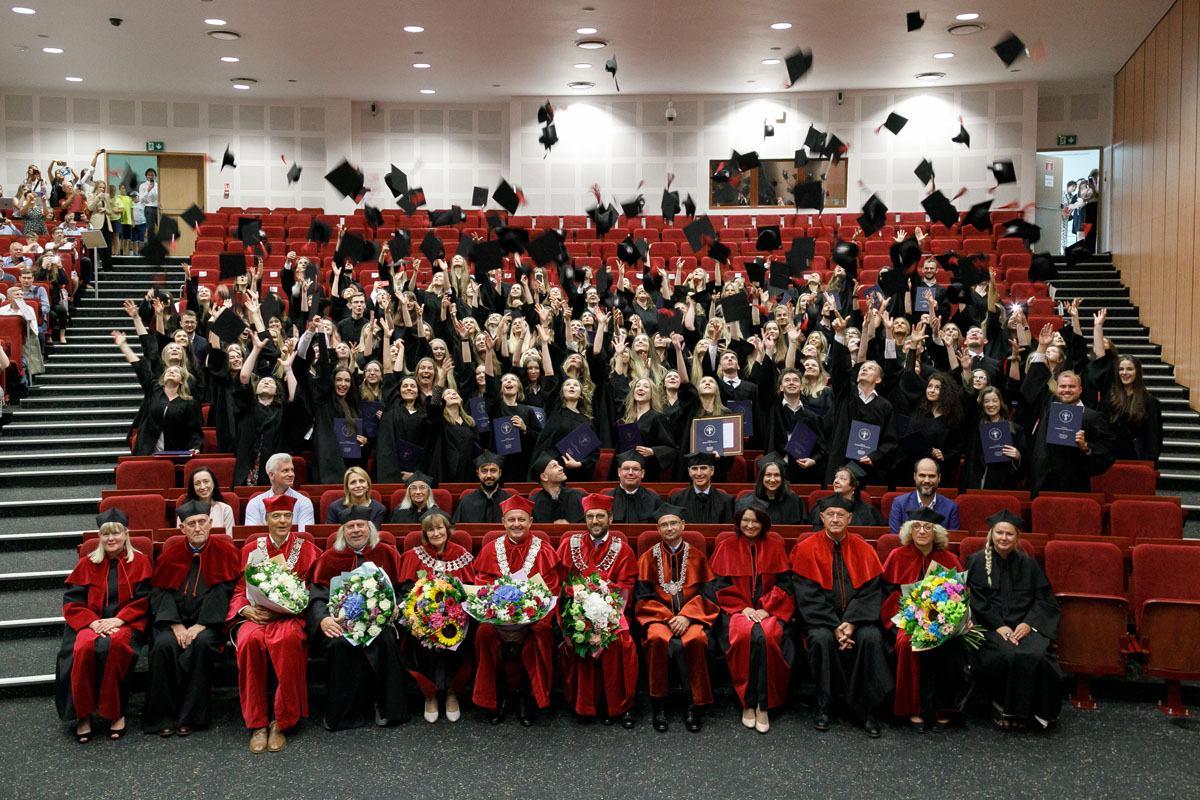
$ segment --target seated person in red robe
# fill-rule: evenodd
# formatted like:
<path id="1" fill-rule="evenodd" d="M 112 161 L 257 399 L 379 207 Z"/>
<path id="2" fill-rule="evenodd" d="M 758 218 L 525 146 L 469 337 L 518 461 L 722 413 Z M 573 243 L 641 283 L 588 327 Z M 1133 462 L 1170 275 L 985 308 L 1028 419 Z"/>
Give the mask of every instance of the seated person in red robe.
<path id="1" fill-rule="evenodd" d="M 930 508 L 911 511 L 899 532 L 901 546 L 890 553 L 883 567 L 884 600 L 881 613 L 881 621 L 886 631 L 894 631 L 897 663 L 894 714 L 899 717 L 907 717 L 911 727 L 920 733 L 925 731 L 927 718 L 934 715 L 933 730 L 942 730 L 950 723 L 946 711 L 961 711 L 969 693 L 966 652 L 961 639 L 953 639 L 933 649 L 917 652 L 912 650 L 909 636 L 894 625 L 892 618 L 899 612 L 901 586 L 922 580 L 933 563 L 961 571 L 962 567 L 957 557 L 947 549 L 949 538 L 942 515 Z"/>
<path id="2" fill-rule="evenodd" d="M 244 572 L 246 566 L 279 557 L 289 571 L 302 581 L 309 582 L 320 552 L 316 545 L 291 530 L 295 498 L 285 494 L 264 497 L 268 534 L 244 544 L 241 555 L 241 574 L 230 607 L 229 618 L 231 637 L 235 644 L 241 709 L 246 724 L 252 731 L 250 747 L 252 753 L 259 754 L 267 750 L 278 752 L 286 746 L 285 730 L 298 724 L 301 718 L 307 716 L 307 688 L 306 681 L 307 647 L 304 613 L 286 614 L 251 604 L 247 594 Z M 267 697 L 273 675 L 276 685 L 273 704 Z"/>
<path id="3" fill-rule="evenodd" d="M 532 726 L 534 718 L 534 706 L 545 709 L 549 704 L 549 691 L 553 675 L 553 650 L 552 615 L 548 615 L 538 622 L 521 630 L 513 641 L 504 639 L 494 626 L 482 624 L 476 626 L 475 644 L 478 667 L 475 676 L 473 703 L 490 711 L 489 722 L 499 724 L 507 717 L 508 693 L 519 693 L 519 720 L 524 727 Z M 505 534 L 483 545 L 474 563 L 476 583 L 486 585 L 495 582 L 499 577 L 519 573 L 527 577 L 540 575 L 553 595 L 557 595 L 560 588 L 559 563 L 553 547 L 530 532 L 533 503 L 515 494 L 501 504 Z M 503 690 L 499 683 L 503 679 Z"/>
<path id="4" fill-rule="evenodd" d="M 605 724 L 613 724 L 618 718 L 625 729 L 634 728 L 635 718 L 632 711 L 638 672 L 638 658 L 626 617 L 623 612 L 618 638 L 603 649 L 598 657 L 577 655 L 567 639 L 561 645 L 564 695 L 570 706 L 581 716 L 594 716 L 604 711 Z M 587 534 L 577 533 L 563 539 L 557 552 L 564 580 L 597 574 L 622 598 L 622 612 L 628 607 L 637 573 L 637 560 L 633 549 L 621 536 L 610 532 L 613 497 L 591 493 L 582 499 Z"/>
<path id="5" fill-rule="evenodd" d="M 689 698 L 685 720 L 688 731 L 697 732 L 702 728 L 702 707 L 713 703 L 708 664 L 708 631 L 720 612 L 716 602 L 713 574 L 703 547 L 694 547 L 683 538 L 685 523 L 682 508 L 664 504 L 657 510 L 657 527 L 661 540 L 639 557 L 637 583 L 635 587 L 635 614 L 644 631 L 643 652 L 646 660 L 655 731 L 668 731 L 666 708 L 670 665 L 674 664 Z"/>
<path id="6" fill-rule="evenodd" d="M 240 554 L 232 539 L 224 535 L 213 537 L 210 503 L 194 500 L 180 505 L 176 511 L 182 536 L 171 536 L 157 559 L 151 581 L 150 606 L 154 620 L 149 652 L 145 705 L 142 717 L 143 731 L 156 732 L 161 736 L 188 736 L 194 727 L 207 727 L 211 722 L 211 678 L 213 663 L 226 641 L 224 625 L 240 571 Z"/>
<path id="7" fill-rule="evenodd" d="M 722 611 L 715 630 L 716 640 L 725 657 L 742 709 L 742 724 L 763 734 L 769 730 L 768 709 L 786 702 L 794 650 L 788 626 L 794 611 L 793 598 L 787 589 L 791 570 L 782 538 L 770 532 L 771 520 L 760 500 L 751 498 L 739 505 L 734 517 L 737 533 L 717 542 L 710 562 L 716 579 L 716 599 Z"/>
<path id="8" fill-rule="evenodd" d="M 814 725 L 818 731 L 828 731 L 830 704 L 837 699 L 843 699 L 873 739 L 882 733 L 872 711 L 895 684 L 887 660 L 879 619 L 883 598 L 881 575 L 883 571 L 874 547 L 857 535 L 846 533 L 854 504 L 836 493 L 820 516 L 825 529 L 797 543 L 791 552 L 797 622 L 806 639 L 811 673 L 817 685 L 817 704 Z"/>
<path id="9" fill-rule="evenodd" d="M 68 577 L 63 603 L 65 626 L 62 645 L 57 658 L 55 682 L 56 706 L 61 719 L 77 721 L 75 736 L 78 742 L 85 743 L 92 737 L 92 714 L 110 721 L 110 739 L 120 739 L 127 730 L 125 716 L 128 701 L 129 683 L 147 620 L 151 570 L 150 558 L 134 549 L 128 535 L 128 518 L 119 509 L 110 509 L 97 516 L 99 538 L 93 551 L 81 558 Z"/>
<path id="10" fill-rule="evenodd" d="M 400 661 L 399 636 L 394 625 L 389 624 L 367 645 L 355 645 L 343 636 L 344 631 L 328 609 L 332 579 L 371 562 L 387 575 L 395 590 L 400 578 L 400 557 L 394 546 L 381 541 L 371 517 L 374 511 L 370 506 L 350 505 L 342 510 L 343 521 L 332 548 L 321 555 L 316 563 L 310 589 L 309 619 L 320 629 L 324 641 L 326 678 L 324 727 L 328 730 L 339 730 L 367 725 L 373 716 L 376 725 L 382 727 L 408 721 L 406 683 Z"/>

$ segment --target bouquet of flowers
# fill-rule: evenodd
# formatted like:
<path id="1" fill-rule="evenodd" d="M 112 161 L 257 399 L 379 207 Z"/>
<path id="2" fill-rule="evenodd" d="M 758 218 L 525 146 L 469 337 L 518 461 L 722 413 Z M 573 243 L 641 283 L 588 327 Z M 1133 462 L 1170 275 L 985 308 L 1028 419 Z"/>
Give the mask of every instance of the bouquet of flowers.
<path id="1" fill-rule="evenodd" d="M 903 585 L 900 591 L 901 598 L 900 609 L 891 621 L 911 637 L 911 649 L 916 652 L 932 649 L 955 637 L 962 637 L 966 645 L 977 649 L 983 641 L 983 631 L 972 626 L 969 602 L 970 593 L 966 586 L 967 573 L 933 563 L 924 578 L 914 583 Z"/>
<path id="2" fill-rule="evenodd" d="M 465 639 L 467 631 L 467 615 L 463 605 L 467 595 L 460 581 L 452 576 L 431 575 L 422 569 L 417 573 L 418 579 L 402 605 L 402 621 L 421 645 L 429 649 L 456 650 Z"/>
<path id="3" fill-rule="evenodd" d="M 619 593 L 611 589 L 597 572 L 588 576 L 571 578 L 564 588 L 565 604 L 562 613 L 563 634 L 570 642 L 576 654 L 581 657 L 589 656 L 598 657 L 603 649 L 617 638 L 621 626 L 622 612 L 622 601 Z"/>
<path id="4" fill-rule="evenodd" d="M 392 584 L 385 572 L 369 560 L 360 567 L 330 579 L 330 598 L 327 610 L 343 630 L 343 637 L 354 645 L 368 646 L 395 618 L 396 606 Z"/>
<path id="5" fill-rule="evenodd" d="M 510 576 L 501 576 L 494 584 L 482 587 L 476 595 L 467 599 L 466 612 L 478 622 L 491 625 L 511 639 L 525 627 L 540 621 L 554 608 L 557 598 L 552 596 L 546 584 L 537 576 L 527 582 L 518 582 Z"/>
<path id="6" fill-rule="evenodd" d="M 282 614 L 299 614 L 308 606 L 309 594 L 305 582 L 289 571 L 281 560 L 269 559 L 255 564 L 248 564 L 244 572 L 246 583 L 246 596 L 251 605 L 268 609 Z"/>

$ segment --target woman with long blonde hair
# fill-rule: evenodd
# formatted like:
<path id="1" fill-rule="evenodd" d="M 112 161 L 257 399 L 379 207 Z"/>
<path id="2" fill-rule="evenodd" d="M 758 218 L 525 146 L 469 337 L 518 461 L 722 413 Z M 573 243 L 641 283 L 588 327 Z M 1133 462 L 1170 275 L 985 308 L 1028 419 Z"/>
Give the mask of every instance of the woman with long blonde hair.
<path id="1" fill-rule="evenodd" d="M 637 451 L 646 461 L 644 481 L 654 482 L 664 475 L 669 476 L 679 456 L 679 448 L 667 425 L 667 420 L 662 411 L 660 392 L 648 377 L 634 379 L 625 401 L 624 412 L 617 425 L 612 440 L 619 453 L 631 448 Z M 636 423 L 638 444 L 622 436 L 622 426 Z M 616 459 L 614 459 L 610 480 L 616 477 Z"/>

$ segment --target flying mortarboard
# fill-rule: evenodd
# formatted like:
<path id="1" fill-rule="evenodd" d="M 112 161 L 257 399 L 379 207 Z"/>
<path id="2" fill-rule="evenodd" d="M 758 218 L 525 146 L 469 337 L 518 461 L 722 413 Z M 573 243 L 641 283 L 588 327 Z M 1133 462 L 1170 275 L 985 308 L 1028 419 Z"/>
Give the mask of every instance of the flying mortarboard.
<path id="1" fill-rule="evenodd" d="M 914 32 L 922 28 L 925 22 L 919 10 L 915 11 L 907 12 L 906 19 L 907 32 Z"/>
<path id="2" fill-rule="evenodd" d="M 1039 242 L 1041 229 L 1035 224 L 1027 222 L 1022 219 L 1016 219 L 1005 223 L 1006 227 L 1002 238 L 1020 238 L 1030 245 Z"/>
<path id="3" fill-rule="evenodd" d="M 1006 67 L 1011 67 L 1016 60 L 1026 53 L 1026 49 L 1025 44 L 1014 34 L 1010 32 L 992 48 L 995 51 Z"/>
<path id="4" fill-rule="evenodd" d="M 836 135 L 830 134 L 823 155 L 831 160 L 831 168 L 836 167 L 844 155 L 846 150 L 846 145 Z"/>
<path id="5" fill-rule="evenodd" d="M 714 260 L 721 263 L 728 263 L 730 257 L 732 253 L 729 247 L 719 241 L 714 241 L 709 245 L 708 252 L 708 256 Z"/>
<path id="6" fill-rule="evenodd" d="M 554 110 L 549 100 L 547 100 L 543 105 L 539 107 L 537 114 L 537 120 L 539 124 L 545 125 L 553 122 L 554 116 Z"/>
<path id="7" fill-rule="evenodd" d="M 343 237 L 334 256 L 335 260 L 349 261 L 357 263 L 371 261 L 377 258 L 378 254 L 374 241 L 369 241 L 353 233 L 347 232 Z"/>
<path id="8" fill-rule="evenodd" d="M 862 214 L 856 219 L 865 237 L 870 237 L 880 230 L 886 223 L 887 206 L 873 193 L 862 208 Z"/>
<path id="9" fill-rule="evenodd" d="M 550 124 L 543 127 L 541 134 L 538 140 L 543 146 L 548 153 L 552 148 L 558 142 L 558 138 L 555 125 Z"/>
<path id="10" fill-rule="evenodd" d="M 157 237 L 153 237 L 139 250 L 139 255 L 143 257 L 148 264 L 156 265 L 160 265 L 164 264 L 169 252 L 162 242 Z M 234 254 L 241 258 L 241 254 Z"/>
<path id="11" fill-rule="evenodd" d="M 619 217 L 619 211 L 610 203 L 607 207 L 599 206 L 594 207 L 588 210 L 587 213 L 594 223 L 598 236 L 602 238 L 617 224 Z"/>
<path id="12" fill-rule="evenodd" d="M 859 248 L 855 243 L 842 240 L 838 240 L 832 249 L 831 260 L 836 266 L 841 266 L 851 278 L 857 275 Z"/>
<path id="13" fill-rule="evenodd" d="M 389 250 L 391 258 L 395 260 L 406 258 L 411 254 L 411 234 L 406 230 L 397 229 L 392 238 L 388 243 Z"/>
<path id="14" fill-rule="evenodd" d="M 232 343 L 238 341 L 247 327 L 246 322 L 231 309 L 226 309 L 219 314 L 216 319 L 209 324 L 209 331 L 215 333 L 223 341 Z"/>
<path id="15" fill-rule="evenodd" d="M 1000 160 L 992 163 L 989 168 L 999 185 L 1017 182 L 1014 164 L 1011 160 Z"/>
<path id="16" fill-rule="evenodd" d="M 745 294 L 740 292 L 720 298 L 719 304 L 723 312 L 724 317 L 727 323 L 742 321 L 749 322 L 752 318 L 750 305 Z"/>
<path id="17" fill-rule="evenodd" d="M 348 161 L 344 160 L 324 177 L 343 197 L 352 198 L 356 204 L 364 192 L 365 180 L 363 174 L 358 170 L 350 165 Z"/>
<path id="18" fill-rule="evenodd" d="M 895 135 L 898 135 L 908 122 L 907 118 L 893 112 L 890 112 L 886 120 L 881 127 L 887 129 Z"/>
<path id="19" fill-rule="evenodd" d="M 927 159 L 923 159 L 913 173 L 920 179 L 923 185 L 928 185 L 934 179 L 935 175 L 932 163 Z"/>
<path id="20" fill-rule="evenodd" d="M 606 61 L 605 67 L 605 71 L 611 74 L 614 79 L 614 85 L 617 91 L 620 91 L 618 82 L 616 76 L 618 68 L 616 58 L 615 56 Z"/>
<path id="21" fill-rule="evenodd" d="M 522 199 L 520 193 L 511 185 L 506 180 L 502 179 L 499 185 L 492 194 L 492 199 L 496 202 L 510 214 L 516 214 Z"/>
<path id="22" fill-rule="evenodd" d="M 240 218 L 237 225 L 237 236 L 244 246 L 252 248 L 257 246 L 261 243 L 262 237 L 262 227 L 261 220 L 257 218 Z"/>
<path id="23" fill-rule="evenodd" d="M 382 227 L 384 223 L 384 219 L 380 210 L 368 204 L 364 204 L 364 217 L 367 226 L 374 230 Z"/>
<path id="24" fill-rule="evenodd" d="M 811 69 L 813 62 L 813 58 L 812 51 L 806 51 L 802 48 L 796 50 L 786 58 L 785 63 L 788 75 L 789 83 L 789 88 L 794 85 L 801 78 Z"/>
<path id="25" fill-rule="evenodd" d="M 756 244 L 756 250 L 771 252 L 782 248 L 782 244 L 779 225 L 759 226 Z"/>
<path id="26" fill-rule="evenodd" d="M 990 208 L 992 204 L 993 200 L 986 200 L 972 206 L 963 221 L 964 225 L 969 225 L 982 232 L 991 230 L 993 226 L 990 215 Z"/>
<path id="27" fill-rule="evenodd" d="M 316 242 L 322 244 L 328 243 L 332 237 L 332 230 L 331 226 L 314 217 L 311 222 L 306 237 L 308 242 Z"/>
<path id="28" fill-rule="evenodd" d="M 811 153 L 821 154 L 825 150 L 825 146 L 827 134 L 817 129 L 811 123 L 806 135 L 805 146 Z"/>
<path id="29" fill-rule="evenodd" d="M 822 181 L 811 181 L 797 184 L 793 191 L 796 209 L 811 208 L 823 212 L 825 205 L 825 192 Z"/>
<path id="30" fill-rule="evenodd" d="M 811 237 L 794 237 L 787 255 L 787 260 L 792 277 L 800 277 L 805 269 L 809 267 L 815 254 L 815 239 Z"/>
<path id="31" fill-rule="evenodd" d="M 137 177 L 129 164 L 126 164 L 121 178 L 120 185 L 125 188 L 127 194 L 132 194 L 138 189 L 138 182 Z"/>
<path id="32" fill-rule="evenodd" d="M 298 182 L 302 172 L 302 167 L 297 164 L 293 163 L 291 167 L 287 171 L 286 175 L 289 186 Z"/>
<path id="33" fill-rule="evenodd" d="M 690 194 L 688 194 L 683 202 L 685 214 L 690 217 L 694 217 L 696 210 L 696 206 L 695 202 Z"/>
<path id="34" fill-rule="evenodd" d="M 402 195 L 406 194 L 408 190 L 408 179 L 404 172 L 400 170 L 393 164 L 391 164 L 391 169 L 384 179 L 386 185 L 392 193 L 394 198 L 398 198 Z"/>
<path id="35" fill-rule="evenodd" d="M 420 251 L 432 262 L 445 258 L 445 250 L 444 245 L 440 238 L 431 230 L 425 236 L 419 246 Z"/>
<path id="36" fill-rule="evenodd" d="M 759 167 L 761 163 L 758 153 L 753 151 L 743 154 L 738 154 L 734 150 L 735 154 L 733 160 L 736 164 L 739 172 L 745 172 Z"/>
<path id="37" fill-rule="evenodd" d="M 203 223 L 207 217 L 197 204 L 192 204 L 180 217 L 183 221 L 193 228 Z"/>
<path id="38" fill-rule="evenodd" d="M 471 205 L 477 207 L 481 207 L 486 205 L 488 201 L 488 189 L 485 187 L 473 187 Z"/>
<path id="39" fill-rule="evenodd" d="M 794 158 L 794 167 L 798 169 L 807 166 L 809 158 L 807 153 L 803 148 L 795 151 Z"/>
<path id="40" fill-rule="evenodd" d="M 949 227 L 959 223 L 959 214 L 952 202 L 939 190 L 935 190 L 920 202 L 931 220 Z"/>
<path id="41" fill-rule="evenodd" d="M 965 144 L 969 149 L 970 145 L 970 135 L 965 126 L 961 118 L 960 119 L 960 132 L 950 140 L 953 141 L 951 142 Z"/>
<path id="42" fill-rule="evenodd" d="M 168 214 L 161 214 L 156 233 L 156 238 L 163 242 L 170 242 L 179 238 L 180 234 L 180 230 L 179 225 L 176 219 Z"/>
<path id="43" fill-rule="evenodd" d="M 465 221 L 466 217 L 460 206 L 453 206 L 448 210 L 438 210 L 429 213 L 431 227 L 449 227 Z"/>
<path id="44" fill-rule="evenodd" d="M 454 256 L 461 256 L 470 262 L 472 252 L 475 242 L 468 234 L 461 233 L 459 239 Z"/>
<path id="45" fill-rule="evenodd" d="M 699 255 L 701 250 L 708 244 L 716 240 L 716 231 L 710 218 L 706 215 L 693 220 L 682 229 L 693 254 Z"/>
<path id="46" fill-rule="evenodd" d="M 547 232 L 529 242 L 527 249 L 528 253 L 539 267 L 557 259 L 563 247 L 562 242 L 554 232 Z"/>
<path id="47" fill-rule="evenodd" d="M 634 198 L 621 203 L 622 212 L 629 220 L 642 214 L 645 204 L 644 196 L 640 194 Z"/>
<path id="48" fill-rule="evenodd" d="M 680 199 L 678 191 L 670 191 L 664 188 L 661 204 L 661 212 L 663 217 L 668 223 L 672 222 L 674 218 L 680 211 Z"/>
<path id="49" fill-rule="evenodd" d="M 1032 255 L 1031 264 L 1028 271 L 1029 280 L 1035 282 L 1043 282 L 1052 280 L 1057 277 L 1057 270 L 1050 252 L 1044 252 Z"/>
<path id="50" fill-rule="evenodd" d="M 886 297 L 893 297 L 904 293 L 908 287 L 908 279 L 904 272 L 898 269 L 889 269 L 885 271 L 881 271 L 878 277 L 878 285 Z"/>
<path id="51" fill-rule="evenodd" d="M 485 242 L 478 242 L 473 245 L 471 252 L 471 256 L 475 264 L 475 274 L 482 280 L 486 279 L 486 273 L 494 270 L 503 268 L 503 251 L 498 241 L 489 241 Z"/>
<path id="52" fill-rule="evenodd" d="M 236 163 L 235 158 L 228 145 L 227 146 L 223 154 L 221 172 L 226 167 L 236 168 Z"/>

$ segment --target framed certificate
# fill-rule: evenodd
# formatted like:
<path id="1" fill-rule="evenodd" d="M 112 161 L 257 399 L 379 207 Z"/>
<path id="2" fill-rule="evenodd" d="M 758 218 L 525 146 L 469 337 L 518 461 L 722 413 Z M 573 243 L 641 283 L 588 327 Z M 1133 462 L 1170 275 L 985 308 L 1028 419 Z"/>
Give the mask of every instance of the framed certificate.
<path id="1" fill-rule="evenodd" d="M 742 416 L 738 413 L 697 419 L 693 421 L 691 432 L 691 452 L 708 452 L 724 456 L 743 455 L 743 437 Z"/>

